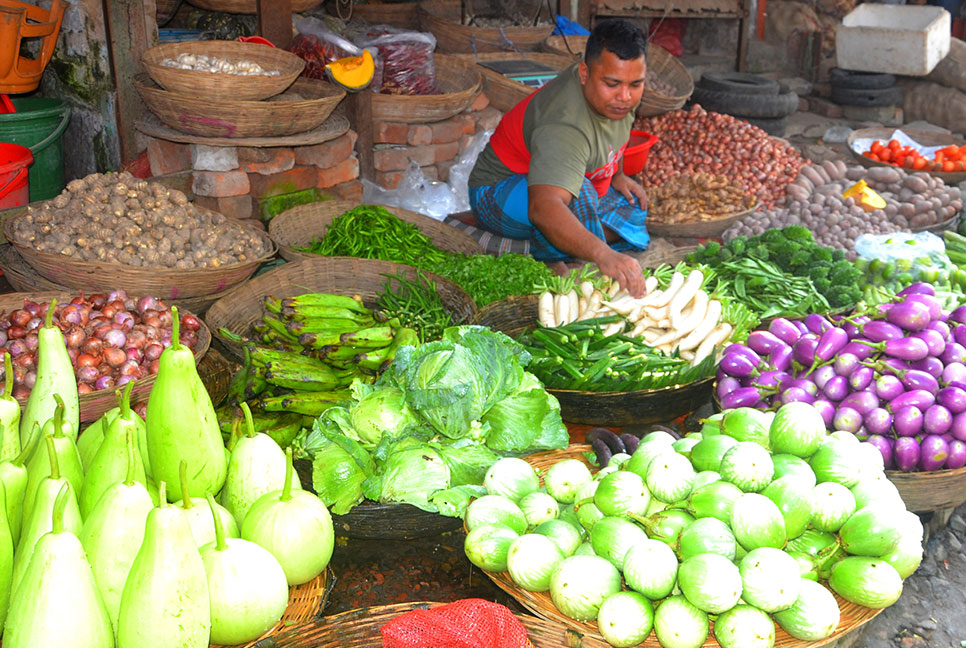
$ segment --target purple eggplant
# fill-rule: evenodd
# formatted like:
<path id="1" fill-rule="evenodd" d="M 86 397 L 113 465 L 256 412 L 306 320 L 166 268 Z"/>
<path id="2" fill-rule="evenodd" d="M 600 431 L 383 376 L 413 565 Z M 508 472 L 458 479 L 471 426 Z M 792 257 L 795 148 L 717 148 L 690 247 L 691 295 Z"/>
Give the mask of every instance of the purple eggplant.
<path id="1" fill-rule="evenodd" d="M 840 356 L 846 354 L 854 355 L 859 360 L 864 360 L 872 357 L 875 353 L 875 349 L 864 343 L 869 341 L 864 338 L 856 338 L 848 343 L 840 352 Z"/>
<path id="2" fill-rule="evenodd" d="M 966 442 L 966 412 L 962 412 L 953 415 L 952 423 L 949 432 L 955 438 Z"/>
<path id="3" fill-rule="evenodd" d="M 893 455 L 895 467 L 900 470 L 905 471 L 911 471 L 916 469 L 919 463 L 920 457 L 920 447 L 919 443 L 916 439 L 909 437 L 904 437 L 896 440 L 893 449 Z"/>
<path id="4" fill-rule="evenodd" d="M 890 374 L 885 374 L 876 379 L 875 386 L 875 390 L 880 399 L 890 401 L 903 393 L 905 389 L 901 381 L 897 376 Z"/>
<path id="5" fill-rule="evenodd" d="M 813 336 L 802 336 L 793 346 L 793 359 L 801 365 L 805 367 L 811 367 L 815 361 L 815 350 L 818 344 L 817 338 Z"/>
<path id="6" fill-rule="evenodd" d="M 833 326 L 823 315 L 813 313 L 806 316 L 803 321 L 808 330 L 816 335 L 820 335 Z"/>
<path id="7" fill-rule="evenodd" d="M 814 371 L 811 376 L 812 381 L 814 382 L 819 389 L 823 388 L 829 379 L 837 375 L 833 366 L 831 365 L 823 365 Z"/>
<path id="8" fill-rule="evenodd" d="M 947 385 L 955 382 L 966 383 L 966 364 L 959 362 L 954 362 L 946 365 L 940 378 L 941 382 Z"/>
<path id="9" fill-rule="evenodd" d="M 932 320 L 925 330 L 933 330 L 939 333 L 947 343 L 951 341 L 951 330 L 948 324 L 941 320 Z"/>
<path id="10" fill-rule="evenodd" d="M 938 404 L 948 409 L 953 414 L 957 414 L 966 410 L 966 390 L 956 386 L 947 386 L 939 390 L 936 395 Z"/>
<path id="11" fill-rule="evenodd" d="M 860 326 L 848 320 L 836 323 L 837 327 L 842 329 L 846 333 L 849 340 L 862 336 Z"/>
<path id="12" fill-rule="evenodd" d="M 935 289 L 931 284 L 924 282 L 916 282 L 904 288 L 895 295 L 901 297 L 912 294 L 921 294 L 931 296 L 935 296 Z"/>
<path id="13" fill-rule="evenodd" d="M 935 471 L 943 468 L 947 460 L 949 452 L 949 443 L 940 436 L 933 434 L 928 434 L 920 441 L 920 455 L 919 466 L 922 471 Z"/>
<path id="14" fill-rule="evenodd" d="M 947 343 L 943 352 L 939 357 L 940 360 L 945 366 L 953 363 L 962 363 L 966 362 L 966 347 L 959 343 L 954 341 Z"/>
<path id="15" fill-rule="evenodd" d="M 731 343 L 725 350 L 724 354 L 739 353 L 748 357 L 752 361 L 755 366 L 759 366 L 762 360 L 758 353 L 757 353 L 747 345 L 740 343 Z"/>
<path id="16" fill-rule="evenodd" d="M 792 377 L 786 371 L 775 370 L 770 370 L 761 373 L 758 377 L 752 384 L 753 386 L 769 390 L 776 389 L 780 386 L 782 382 Z"/>
<path id="17" fill-rule="evenodd" d="M 866 441 L 868 443 L 876 447 L 882 453 L 884 469 L 890 469 L 894 466 L 893 457 L 893 449 L 894 441 L 887 437 L 872 434 Z"/>
<path id="18" fill-rule="evenodd" d="M 736 378 L 728 376 L 718 380 L 716 392 L 719 400 L 723 398 L 741 387 L 740 381 Z"/>
<path id="19" fill-rule="evenodd" d="M 768 361 L 771 366 L 778 370 L 787 371 L 792 368 L 793 352 L 792 347 L 788 345 L 784 345 L 772 351 L 768 356 Z"/>
<path id="20" fill-rule="evenodd" d="M 864 390 L 870 386 L 875 376 L 874 370 L 870 367 L 861 365 L 856 367 L 854 371 L 848 376 L 849 385 L 853 391 L 859 391 Z"/>
<path id="21" fill-rule="evenodd" d="M 953 340 L 966 347 L 966 325 L 960 324 L 951 329 L 952 333 Z"/>
<path id="22" fill-rule="evenodd" d="M 801 337 L 802 333 L 794 323 L 785 318 L 775 318 L 769 325 L 768 332 L 789 345 L 793 344 Z"/>
<path id="23" fill-rule="evenodd" d="M 918 293 L 914 293 L 905 296 L 904 303 L 918 303 L 926 307 L 929 311 L 929 316 L 930 320 L 937 320 L 943 314 L 942 302 L 934 296 Z"/>
<path id="24" fill-rule="evenodd" d="M 944 370 L 944 366 L 941 360 L 934 356 L 928 356 L 920 360 L 907 362 L 908 369 L 922 371 L 932 376 L 938 380 L 941 376 Z"/>
<path id="25" fill-rule="evenodd" d="M 783 382 L 783 387 L 797 387 L 802 389 L 813 396 L 817 396 L 820 391 L 817 386 L 812 380 L 805 378 L 795 378 L 793 377 Z"/>
<path id="26" fill-rule="evenodd" d="M 897 358 L 883 357 L 878 362 L 886 367 L 883 371 L 890 371 L 897 372 L 904 371 L 910 368 L 908 363 L 905 361 Z"/>
<path id="27" fill-rule="evenodd" d="M 849 342 L 849 338 L 847 334 L 843 329 L 836 327 L 831 327 L 822 333 L 817 344 L 814 352 L 816 359 L 823 361 L 829 360 L 834 356 Z"/>
<path id="28" fill-rule="evenodd" d="M 948 314 L 947 321 L 951 321 L 957 323 L 962 324 L 966 323 L 966 305 L 961 305 L 953 310 Z"/>
<path id="29" fill-rule="evenodd" d="M 802 320 L 792 320 L 792 324 L 798 329 L 801 335 L 811 334 L 808 328 Z"/>
<path id="30" fill-rule="evenodd" d="M 894 410 L 893 425 L 896 434 L 902 437 L 913 437 L 921 433 L 923 425 L 924 419 L 922 411 L 917 407 L 910 405 Z"/>
<path id="31" fill-rule="evenodd" d="M 803 389 L 799 387 L 790 387 L 783 390 L 780 395 L 780 400 L 781 404 L 786 404 L 792 402 L 800 402 L 811 403 L 815 401 L 815 396 L 807 392 Z"/>
<path id="32" fill-rule="evenodd" d="M 911 391 L 920 389 L 928 391 L 934 394 L 939 390 L 939 384 L 935 377 L 924 371 L 910 369 L 899 373 L 899 377 L 906 389 Z"/>
<path id="33" fill-rule="evenodd" d="M 946 348 L 946 342 L 941 333 L 928 328 L 910 335 L 910 337 L 916 337 L 922 339 L 926 344 L 930 355 L 936 356 L 940 356 Z"/>
<path id="34" fill-rule="evenodd" d="M 881 407 L 876 407 L 865 414 L 863 421 L 863 425 L 870 433 L 879 435 L 888 433 L 892 427 L 893 417 L 887 410 Z"/>
<path id="35" fill-rule="evenodd" d="M 854 409 L 863 417 L 874 409 L 879 407 L 880 401 L 873 391 L 865 390 L 853 392 L 841 400 L 839 404 L 839 408 L 848 407 Z"/>
<path id="36" fill-rule="evenodd" d="M 835 412 L 835 405 L 826 399 L 824 398 L 818 398 L 811 404 L 821 415 L 826 426 L 827 427 L 832 424 Z"/>
<path id="37" fill-rule="evenodd" d="M 922 339 L 911 337 L 896 339 L 892 339 L 869 345 L 881 351 L 888 356 L 908 361 L 920 360 L 928 356 L 929 352 L 927 345 Z"/>
<path id="38" fill-rule="evenodd" d="M 759 374 L 758 365 L 752 358 L 743 351 L 739 350 L 734 352 L 725 353 L 720 360 L 720 368 L 727 374 L 732 376 L 741 377 L 757 376 Z"/>
<path id="39" fill-rule="evenodd" d="M 924 411 L 935 404 L 935 395 L 931 392 L 920 389 L 905 392 L 889 401 L 886 407 L 895 414 L 901 409 L 907 406 L 913 406 L 922 411 Z"/>
<path id="40" fill-rule="evenodd" d="M 849 377 L 859 365 L 859 358 L 852 353 L 840 353 L 835 359 L 833 366 L 835 373 L 842 376 Z"/>
<path id="41" fill-rule="evenodd" d="M 837 375 L 833 377 L 824 385 L 822 390 L 828 400 L 835 402 L 839 402 L 849 394 L 849 386 L 848 381 L 845 377 Z"/>
<path id="42" fill-rule="evenodd" d="M 905 330 L 914 332 L 924 329 L 933 318 L 930 313 L 930 308 L 926 305 L 916 301 L 910 301 L 911 295 L 905 302 L 899 303 L 885 313 L 887 321 Z M 866 328 L 864 332 L 867 337 L 870 337 Z"/>
<path id="43" fill-rule="evenodd" d="M 778 347 L 787 344 L 770 332 L 762 330 L 756 330 L 748 334 L 746 341 L 746 345 L 759 354 L 765 356 Z"/>
<path id="44" fill-rule="evenodd" d="M 863 421 L 862 415 L 854 409 L 849 407 L 838 407 L 833 418 L 833 426 L 835 430 L 840 430 L 855 433 L 861 428 Z"/>
<path id="45" fill-rule="evenodd" d="M 862 327 L 862 334 L 869 340 L 873 342 L 880 342 L 891 339 L 898 339 L 904 337 L 902 329 L 895 325 L 885 321 L 879 320 L 875 320 L 867 323 Z"/>
<path id="46" fill-rule="evenodd" d="M 951 427 L 953 415 L 949 409 L 940 404 L 936 404 L 925 410 L 924 415 L 923 428 L 926 433 L 940 435 L 947 433 Z"/>
<path id="47" fill-rule="evenodd" d="M 754 387 L 740 387 L 721 398 L 721 403 L 722 409 L 735 409 L 741 407 L 750 407 L 756 404 L 760 400 L 761 396 L 759 390 Z"/>
<path id="48" fill-rule="evenodd" d="M 946 461 L 945 469 L 954 469 L 961 468 L 966 465 L 966 443 L 957 439 L 949 441 L 949 454 Z"/>

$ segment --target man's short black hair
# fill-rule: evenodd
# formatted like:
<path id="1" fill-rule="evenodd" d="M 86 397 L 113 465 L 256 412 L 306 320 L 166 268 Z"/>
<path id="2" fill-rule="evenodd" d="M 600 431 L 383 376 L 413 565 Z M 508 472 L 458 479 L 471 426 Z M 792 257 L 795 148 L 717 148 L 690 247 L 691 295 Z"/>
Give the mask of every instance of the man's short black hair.
<path id="1" fill-rule="evenodd" d="M 587 40 L 584 56 L 584 61 L 589 64 L 599 59 L 604 50 L 612 52 L 621 60 L 632 60 L 646 55 L 647 41 L 642 30 L 635 24 L 625 19 L 618 18 L 599 22 L 592 30 Z"/>

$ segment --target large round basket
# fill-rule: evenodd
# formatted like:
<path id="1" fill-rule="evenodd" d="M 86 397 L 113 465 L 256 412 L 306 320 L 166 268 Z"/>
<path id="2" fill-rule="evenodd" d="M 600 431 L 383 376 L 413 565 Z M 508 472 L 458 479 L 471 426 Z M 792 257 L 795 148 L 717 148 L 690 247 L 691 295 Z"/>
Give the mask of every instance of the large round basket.
<path id="1" fill-rule="evenodd" d="M 595 622 L 582 623 L 565 616 L 554 605 L 549 592 L 535 593 L 522 589 L 514 583 L 507 572 L 492 572 L 483 570 L 497 585 L 522 605 L 541 618 L 563 624 L 587 636 L 602 640 Z M 835 632 L 824 640 L 808 642 L 793 638 L 777 625 L 774 647 L 779 648 L 809 648 L 831 644 L 875 617 L 881 610 L 867 608 L 846 601 L 833 592 L 840 611 L 840 623 Z M 565 449 L 537 453 L 522 457 L 542 474 L 552 465 L 564 459 L 576 459 L 585 463 L 594 472 L 597 468 L 591 464 L 584 453 L 592 452 L 591 445 L 577 444 Z M 647 640 L 639 645 L 644 648 L 661 648 L 653 630 Z M 720 645 L 711 633 L 704 644 L 704 648 L 715 648 Z"/>
<path id="2" fill-rule="evenodd" d="M 189 3 L 194 6 L 211 11 L 230 13 L 257 14 L 257 4 L 256 0 L 189 0 Z M 294 12 L 303 12 L 313 8 L 321 3 L 321 0 L 291 0 L 291 10 Z"/>
<path id="3" fill-rule="evenodd" d="M 148 49 L 141 55 L 141 60 L 150 77 L 165 90 L 203 99 L 226 100 L 261 100 L 281 93 L 292 84 L 304 69 L 305 61 L 291 52 L 259 44 L 236 41 L 211 40 L 205 41 L 191 41 L 163 44 Z M 176 59 L 181 54 L 204 55 L 232 62 L 247 61 L 255 62 L 267 71 L 279 71 L 277 75 L 257 74 L 247 75 L 209 72 L 171 67 L 163 64 L 164 59 Z"/>
<path id="4" fill-rule="evenodd" d="M 80 422 L 88 422 L 96 420 L 105 412 L 117 406 L 115 390 L 110 388 L 79 395 L 80 415 Z M 0 313 L 6 313 L 23 307 L 25 298 L 40 303 L 47 303 L 56 298 L 60 304 L 65 304 L 77 296 L 77 292 L 50 292 L 8 293 L 0 295 Z M 130 397 L 132 406 L 146 402 L 157 375 L 149 375 L 134 382 Z M 200 319 L 201 326 L 198 331 L 198 339 L 193 351 L 196 363 L 200 363 L 208 350 L 211 340 L 210 330 Z M 26 406 L 27 399 L 19 399 L 21 406 Z M 193 313 L 186 311 L 179 311 L 181 316 Z"/>
<path id="5" fill-rule="evenodd" d="M 219 646 L 215 644 L 210 644 L 210 648 L 250 648 L 265 645 L 268 637 L 275 638 L 288 633 L 291 628 L 300 627 L 311 622 L 318 617 L 325 605 L 329 594 L 334 584 L 334 578 L 326 570 L 314 579 L 304 584 L 290 587 L 288 605 L 280 621 L 272 628 L 256 639 L 246 643 L 233 646 Z M 277 645 L 269 639 L 267 645 Z"/>
<path id="6" fill-rule="evenodd" d="M 382 645 L 381 627 L 391 620 L 412 610 L 432 608 L 443 604 L 435 602 L 407 602 L 387 605 L 360 608 L 334 615 L 316 619 L 306 624 L 292 628 L 274 637 L 272 648 L 374 648 Z M 555 622 L 525 614 L 516 614 L 527 631 L 528 645 L 534 648 L 559 648 L 565 646 L 577 648 L 610 648 L 609 644 L 600 637 L 585 636 L 580 632 Z"/>
<path id="7" fill-rule="evenodd" d="M 284 297 L 313 292 L 346 295 L 360 295 L 367 306 L 373 307 L 382 293 L 387 280 L 385 275 L 396 275 L 402 273 L 409 279 L 417 279 L 417 270 L 410 266 L 383 261 L 348 257 L 317 257 L 283 265 L 252 279 L 212 305 L 205 318 L 217 338 L 225 344 L 226 350 L 236 358 L 241 358 L 241 353 L 237 346 L 217 331 L 222 327 L 237 335 L 248 336 L 252 326 L 263 317 L 263 299 L 267 296 Z M 442 277 L 428 273 L 423 274 L 435 282 L 438 294 L 456 322 L 469 320 L 476 311 L 475 304 L 462 288 Z"/>
<path id="8" fill-rule="evenodd" d="M 169 128 L 195 136 L 236 138 L 288 136 L 312 130 L 323 123 L 346 94 L 342 89 L 320 80 L 299 78 L 283 93 L 267 101 L 248 101 L 201 99 L 161 89 L 144 73 L 134 76 L 133 84 L 149 109 Z"/>
<path id="9" fill-rule="evenodd" d="M 265 253 L 256 259 L 215 268 L 194 268 L 189 271 L 181 269 L 162 267 L 149 268 L 124 265 L 116 263 L 83 261 L 63 255 L 41 251 L 16 241 L 13 236 L 13 226 L 17 219 L 24 217 L 25 213 L 6 219 L 3 224 L 3 233 L 21 256 L 36 272 L 49 280 L 65 285 L 70 289 L 104 291 L 123 289 L 131 294 L 158 296 L 167 300 L 179 298 L 208 296 L 225 291 L 247 280 L 261 263 L 273 257 L 277 247 L 265 231 L 238 224 L 239 228 L 252 233 L 263 240 Z"/>
<path id="10" fill-rule="evenodd" d="M 646 224 L 648 232 L 651 236 L 686 238 L 709 238 L 720 237 L 731 225 L 758 210 L 761 205 L 757 205 L 749 209 L 712 220 L 703 221 L 672 223 L 666 223 L 655 220 L 649 215 Z"/>
<path id="11" fill-rule="evenodd" d="M 422 30 L 430 32 L 436 37 L 439 51 L 446 53 L 471 53 L 480 52 L 534 50 L 549 36 L 554 27 L 551 23 L 535 26 L 478 27 L 461 24 L 461 3 L 444 0 L 431 0 L 419 3 L 418 11 Z"/>
<path id="12" fill-rule="evenodd" d="M 484 92 L 491 105 L 504 112 L 508 111 L 519 102 L 534 92 L 534 88 L 523 83 L 482 65 L 478 65 L 484 80 Z M 472 63 L 480 63 L 496 61 L 531 61 L 549 66 L 559 72 L 565 69 L 572 64 L 573 60 L 568 57 L 553 53 L 539 52 L 482 52 L 475 54 L 460 54 L 454 55 Z"/>
<path id="13" fill-rule="evenodd" d="M 954 508 L 966 502 L 966 467 L 963 468 L 925 472 L 908 472 L 893 470 L 886 471 L 886 475 L 898 490 L 908 510 L 915 512 L 927 512 Z"/>
<path id="14" fill-rule="evenodd" d="M 669 421 L 694 410 L 710 400 L 713 376 L 686 384 L 672 386 L 660 389 L 628 392 L 601 392 L 555 389 L 546 389 L 559 400 L 563 420 L 570 423 L 605 426 L 618 426 L 643 425 Z M 537 319 L 537 295 L 525 295 L 509 297 L 486 305 L 471 319 L 473 324 L 485 325 L 515 338 L 525 331 L 536 327 Z"/>
<path id="15" fill-rule="evenodd" d="M 849 134 L 847 141 L 848 147 L 856 162 L 867 168 L 882 166 L 895 167 L 889 163 L 873 160 L 862 155 L 862 151 L 856 151 L 855 146 L 856 140 L 865 139 L 879 140 L 885 143 L 891 139 L 896 129 L 884 127 L 858 129 Z M 902 128 L 903 132 L 916 142 L 926 147 L 953 145 L 959 146 L 966 145 L 966 140 L 945 133 L 923 130 Z M 928 171 L 927 173 L 941 179 L 948 185 L 954 185 L 966 180 L 966 172 L 944 172 Z"/>
<path id="16" fill-rule="evenodd" d="M 360 205 L 356 201 L 324 201 L 295 207 L 275 216 L 269 223 L 269 233 L 278 246 L 280 255 L 291 262 L 308 258 L 318 258 L 319 255 L 300 251 L 294 248 L 311 246 L 314 240 L 323 238 L 333 220 L 347 211 Z M 397 216 L 402 220 L 415 226 L 441 249 L 451 252 L 467 254 L 482 254 L 483 250 L 477 241 L 458 228 L 441 222 L 419 213 L 401 208 L 385 206 L 385 209 Z"/>
<path id="17" fill-rule="evenodd" d="M 481 90 L 482 84 L 482 77 L 475 65 L 452 56 L 434 54 L 434 62 L 437 85 L 442 94 L 430 95 L 394 95 L 371 93 L 373 120 L 390 121 L 408 123 L 427 123 L 445 120 L 458 114 L 470 106 Z"/>

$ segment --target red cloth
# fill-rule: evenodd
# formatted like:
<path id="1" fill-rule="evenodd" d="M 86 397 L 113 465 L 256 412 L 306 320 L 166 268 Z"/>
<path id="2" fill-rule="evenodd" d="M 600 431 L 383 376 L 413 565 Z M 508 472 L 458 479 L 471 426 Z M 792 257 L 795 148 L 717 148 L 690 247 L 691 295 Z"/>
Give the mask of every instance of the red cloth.
<path id="1" fill-rule="evenodd" d="M 431 609 L 416 609 L 393 619 L 382 627 L 383 648 L 524 648 L 527 644 L 526 629 L 507 607 L 481 599 L 463 599 L 458 601 Z"/>

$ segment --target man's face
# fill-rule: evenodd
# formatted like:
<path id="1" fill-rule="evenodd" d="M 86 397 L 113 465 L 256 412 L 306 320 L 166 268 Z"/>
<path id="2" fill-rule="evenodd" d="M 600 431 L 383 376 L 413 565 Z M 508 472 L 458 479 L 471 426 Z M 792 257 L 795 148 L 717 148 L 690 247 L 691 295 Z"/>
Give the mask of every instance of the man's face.
<path id="1" fill-rule="evenodd" d="M 630 60 L 623 60 L 611 51 L 604 50 L 599 58 L 588 65 L 582 61 L 579 65 L 578 72 L 585 98 L 594 111 L 603 116 L 615 120 L 623 119 L 628 113 L 635 110 L 642 97 L 646 72 L 645 56 Z"/>

